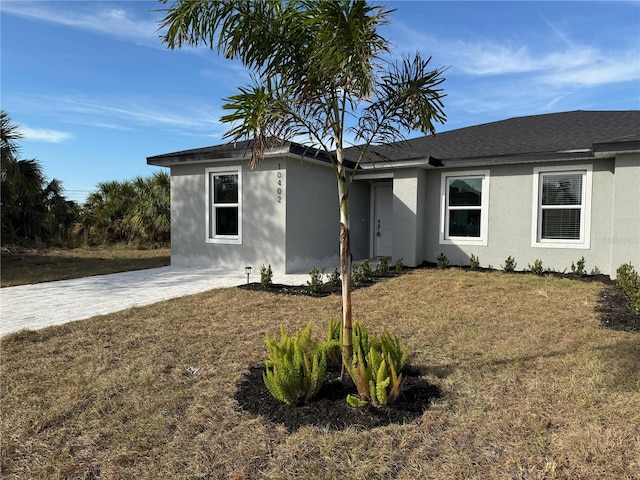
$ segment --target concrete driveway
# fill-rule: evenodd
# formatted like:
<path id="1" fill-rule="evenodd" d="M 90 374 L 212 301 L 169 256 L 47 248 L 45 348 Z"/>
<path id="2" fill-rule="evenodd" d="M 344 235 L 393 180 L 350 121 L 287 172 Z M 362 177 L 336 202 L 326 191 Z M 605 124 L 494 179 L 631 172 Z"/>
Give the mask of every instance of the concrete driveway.
<path id="1" fill-rule="evenodd" d="M 177 267 L 166 267 L 21 286 L 0 289 L 0 336 L 24 329 L 38 329 L 84 319 L 125 309 L 136 306 L 146 305 L 165 300 L 217 288 L 231 287 L 246 283 L 246 276 L 241 272 L 231 272 L 226 270 Z M 309 279 L 309 274 L 274 274 L 273 283 L 293 285 L 305 284 Z M 250 279 L 255 282 L 260 280 L 259 272 L 253 272 Z"/>

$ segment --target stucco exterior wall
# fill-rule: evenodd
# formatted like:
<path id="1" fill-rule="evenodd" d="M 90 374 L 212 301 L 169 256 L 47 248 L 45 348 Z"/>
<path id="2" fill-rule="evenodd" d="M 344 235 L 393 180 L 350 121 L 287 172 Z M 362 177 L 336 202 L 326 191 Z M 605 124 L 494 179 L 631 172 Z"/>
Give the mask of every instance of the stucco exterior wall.
<path id="1" fill-rule="evenodd" d="M 429 214 L 425 211 L 426 203 L 426 171 L 422 169 L 407 169 L 395 172 L 393 182 L 393 250 L 392 261 L 396 262 L 399 258 L 403 258 L 403 263 L 408 266 L 417 266 L 424 260 L 424 240 L 425 218 Z"/>
<path id="2" fill-rule="evenodd" d="M 640 269 L 640 153 L 620 155 L 615 159 L 615 167 L 613 199 L 611 249 L 611 273 L 615 277 L 615 270 L 623 263 L 631 262 L 636 269 Z"/>
<path id="3" fill-rule="evenodd" d="M 424 258 L 434 263 L 439 253 L 444 251 L 452 265 L 468 265 L 471 253 L 478 256 L 481 266 L 500 269 L 508 256 L 514 257 L 517 263 L 517 270 L 524 270 L 537 259 L 543 260 L 543 267 L 559 271 L 569 271 L 572 262 L 576 262 L 584 255 L 588 273 L 611 273 L 610 263 L 612 232 L 611 212 L 613 207 L 614 160 L 603 159 L 589 162 L 579 162 L 580 165 L 593 164 L 590 245 L 589 249 L 577 248 L 555 248 L 532 246 L 533 213 L 533 167 L 555 166 L 559 163 L 537 164 L 501 165 L 481 168 L 489 171 L 488 245 L 442 245 L 439 240 L 441 180 L 443 172 L 465 171 L 461 169 L 428 170 L 426 183 L 425 238 Z"/>
<path id="4" fill-rule="evenodd" d="M 339 245 L 339 216 L 336 179 L 333 168 L 304 161 L 302 159 L 290 158 L 287 162 L 287 198 L 286 221 L 286 272 L 291 273 L 304 273 L 315 267 L 323 267 L 332 268 L 338 265 Z"/>
<path id="5" fill-rule="evenodd" d="M 206 242 L 206 215 L 208 200 L 205 188 L 206 182 L 206 168 L 238 165 L 238 163 L 206 163 L 171 167 L 172 218 L 172 264 L 187 266 L 207 266 L 243 270 L 245 265 L 253 266 L 253 274 L 258 274 L 262 265 L 271 264 L 274 271 L 285 271 L 285 232 L 286 196 L 282 195 L 278 203 L 276 183 L 279 171 L 282 179 L 286 183 L 285 159 L 266 159 L 254 170 L 250 170 L 245 162 L 242 167 L 242 245 L 210 243 Z"/>

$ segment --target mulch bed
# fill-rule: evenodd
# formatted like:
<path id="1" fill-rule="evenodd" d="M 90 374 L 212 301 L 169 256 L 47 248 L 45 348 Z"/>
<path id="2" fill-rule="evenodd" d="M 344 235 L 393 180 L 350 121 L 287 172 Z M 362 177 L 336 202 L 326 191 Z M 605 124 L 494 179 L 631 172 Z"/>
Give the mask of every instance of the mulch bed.
<path id="1" fill-rule="evenodd" d="M 403 371 L 405 376 L 401 397 L 393 405 L 378 407 L 369 406 L 358 408 L 350 407 L 346 401 L 347 394 L 357 394 L 355 387 L 345 387 L 337 379 L 340 372 L 336 370 L 329 371 L 327 378 L 332 379 L 326 382 L 316 398 L 307 404 L 298 406 L 289 406 L 274 398 L 265 387 L 262 376 L 264 364 L 251 366 L 241 379 L 235 397 L 239 409 L 249 412 L 257 416 L 261 415 L 269 421 L 283 425 L 291 432 L 307 425 L 339 430 L 349 427 L 361 428 L 366 430 L 391 424 L 402 424 L 411 422 L 420 417 L 432 401 L 442 396 L 440 390 L 422 379 L 418 371 L 407 368 Z M 603 283 L 597 307 L 602 327 L 620 331 L 640 332 L 640 315 L 634 312 L 629 299 L 608 277 L 600 275 L 582 277 L 570 276 L 579 281 L 597 281 Z M 306 285 L 297 286 L 273 285 L 266 290 L 260 283 L 252 283 L 238 288 L 290 295 L 323 296 L 340 293 L 340 288 L 323 285 L 321 291 L 311 293 Z M 395 272 L 385 276 L 376 275 L 368 281 L 359 284 L 354 288 L 362 288 L 391 277 L 400 275 L 411 269 L 406 269 L 399 273 Z M 434 265 L 424 265 L 417 268 L 434 268 Z"/>
<path id="2" fill-rule="evenodd" d="M 290 432 L 305 426 L 325 427 L 334 430 L 342 430 L 350 426 L 366 430 L 391 424 L 402 424 L 409 423 L 420 417 L 432 401 L 442 395 L 439 389 L 420 378 L 419 372 L 407 368 L 403 369 L 404 381 L 401 395 L 393 405 L 376 407 L 368 406 L 357 408 L 349 406 L 346 401 L 347 394 L 357 394 L 355 387 L 345 387 L 338 381 L 339 369 L 329 369 L 327 378 L 331 380 L 325 382 L 317 397 L 307 404 L 296 406 L 287 405 L 274 398 L 265 387 L 262 376 L 264 365 L 253 365 L 240 381 L 235 398 L 239 408 L 257 416 L 261 415 L 269 421 L 284 425 Z"/>

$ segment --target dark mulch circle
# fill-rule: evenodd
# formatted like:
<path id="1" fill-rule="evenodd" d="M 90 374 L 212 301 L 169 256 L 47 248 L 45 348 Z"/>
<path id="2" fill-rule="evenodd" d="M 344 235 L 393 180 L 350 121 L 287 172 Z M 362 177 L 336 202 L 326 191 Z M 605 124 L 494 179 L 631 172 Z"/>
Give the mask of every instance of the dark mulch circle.
<path id="1" fill-rule="evenodd" d="M 609 328 L 615 330 L 634 332 L 640 332 L 640 315 L 633 310 L 630 299 L 624 293 L 621 289 L 616 286 L 614 282 L 610 281 L 603 285 L 596 310 L 599 314 L 600 321 L 603 327 Z"/>
<path id="2" fill-rule="evenodd" d="M 327 378 L 332 380 L 325 382 L 317 397 L 307 404 L 298 406 L 287 405 L 274 398 L 265 387 L 262 376 L 264 365 L 254 365 L 244 374 L 239 383 L 237 392 L 234 397 L 240 409 L 257 416 L 261 415 L 272 422 L 282 424 L 290 431 L 294 431 L 304 426 L 313 426 L 324 427 L 334 430 L 342 430 L 350 426 L 366 430 L 391 424 L 402 424 L 409 423 L 421 416 L 433 400 L 441 397 L 441 391 L 421 378 L 418 372 L 405 368 L 402 373 L 405 377 L 401 395 L 393 405 L 377 407 L 370 406 L 355 408 L 348 405 L 346 401 L 347 394 L 357 394 L 355 387 L 345 388 L 337 379 L 340 370 L 332 369 L 328 372 Z"/>

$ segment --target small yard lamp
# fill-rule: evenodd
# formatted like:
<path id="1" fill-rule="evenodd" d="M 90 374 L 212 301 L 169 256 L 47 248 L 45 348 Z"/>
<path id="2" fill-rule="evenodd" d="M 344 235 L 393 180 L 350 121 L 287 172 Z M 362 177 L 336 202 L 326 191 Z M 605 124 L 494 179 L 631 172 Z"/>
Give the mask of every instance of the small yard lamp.
<path id="1" fill-rule="evenodd" d="M 249 284 L 249 278 L 251 273 L 252 267 L 250 266 L 246 266 L 245 268 L 245 272 L 247 276 L 247 284 Z"/>

